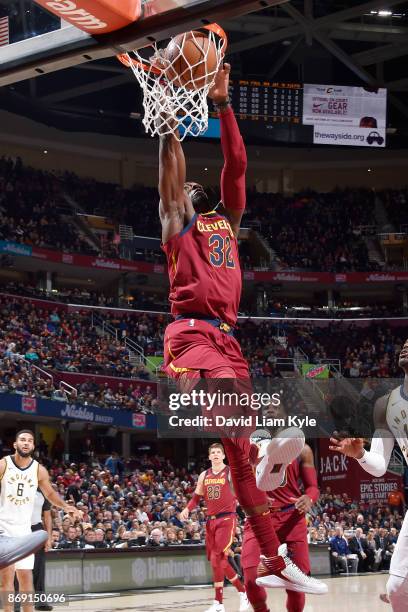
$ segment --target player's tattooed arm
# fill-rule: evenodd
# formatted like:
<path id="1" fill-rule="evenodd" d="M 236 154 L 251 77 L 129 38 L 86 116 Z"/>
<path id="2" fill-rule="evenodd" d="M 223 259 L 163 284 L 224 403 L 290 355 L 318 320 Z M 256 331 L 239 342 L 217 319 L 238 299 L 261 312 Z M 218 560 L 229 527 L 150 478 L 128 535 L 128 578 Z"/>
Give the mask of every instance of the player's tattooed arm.
<path id="1" fill-rule="evenodd" d="M 75 519 L 82 519 L 82 512 L 76 508 L 67 504 L 53 488 L 50 481 L 48 472 L 44 466 L 40 465 L 39 467 L 38 484 L 39 487 L 46 499 L 54 506 L 61 509 Z"/>

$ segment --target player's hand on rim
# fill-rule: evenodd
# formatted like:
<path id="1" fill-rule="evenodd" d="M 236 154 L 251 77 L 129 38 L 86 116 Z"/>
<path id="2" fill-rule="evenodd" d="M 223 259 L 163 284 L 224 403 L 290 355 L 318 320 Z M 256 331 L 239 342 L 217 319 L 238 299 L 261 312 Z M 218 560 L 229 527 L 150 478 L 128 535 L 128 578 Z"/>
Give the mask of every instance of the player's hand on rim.
<path id="1" fill-rule="evenodd" d="M 342 439 L 334 437 L 330 438 L 331 445 L 328 448 L 332 451 L 341 453 L 346 456 L 357 459 L 361 459 L 364 454 L 364 438 L 346 438 Z"/>
<path id="2" fill-rule="evenodd" d="M 229 78 L 231 69 L 231 65 L 228 63 L 223 63 L 220 67 L 215 77 L 214 85 L 209 89 L 208 97 L 214 101 L 217 104 L 223 103 L 227 101 L 229 96 Z"/>

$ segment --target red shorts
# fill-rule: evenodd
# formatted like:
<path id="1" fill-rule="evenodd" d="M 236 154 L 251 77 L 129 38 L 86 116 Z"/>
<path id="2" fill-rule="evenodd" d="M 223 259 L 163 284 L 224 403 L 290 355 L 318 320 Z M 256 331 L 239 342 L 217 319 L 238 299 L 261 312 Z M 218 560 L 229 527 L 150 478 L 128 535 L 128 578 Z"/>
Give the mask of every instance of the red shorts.
<path id="1" fill-rule="evenodd" d="M 242 354 L 239 343 L 234 337 L 205 321 L 197 319 L 180 319 L 168 325 L 165 332 L 164 347 L 164 369 L 169 376 L 177 378 L 183 373 L 191 370 L 208 371 L 220 368 L 230 368 L 234 370 L 236 378 L 249 379 L 248 365 Z"/>
<path id="2" fill-rule="evenodd" d="M 237 524 L 237 518 L 236 514 L 231 514 L 229 515 L 214 519 L 208 519 L 206 525 L 206 547 L 207 557 L 209 560 L 212 552 L 219 553 L 226 553 L 231 546 L 234 538 Z"/>
<path id="3" fill-rule="evenodd" d="M 288 551 L 291 558 L 302 571 L 307 574 L 310 572 L 310 563 L 307 536 L 307 529 L 305 517 L 296 510 L 286 512 L 273 512 L 272 517 L 273 523 L 277 536 L 281 543 L 286 543 L 288 546 Z M 241 565 L 244 570 L 250 567 L 257 567 L 260 559 L 260 548 L 251 527 L 247 521 L 244 528 L 244 534 L 241 558 Z"/>

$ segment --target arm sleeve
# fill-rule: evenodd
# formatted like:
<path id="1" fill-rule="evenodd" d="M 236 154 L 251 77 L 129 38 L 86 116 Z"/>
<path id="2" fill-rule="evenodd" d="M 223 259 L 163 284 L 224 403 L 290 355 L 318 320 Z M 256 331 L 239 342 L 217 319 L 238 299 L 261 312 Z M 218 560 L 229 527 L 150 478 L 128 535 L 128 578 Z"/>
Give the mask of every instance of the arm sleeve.
<path id="1" fill-rule="evenodd" d="M 387 470 L 388 466 L 394 446 L 394 437 L 391 435 L 389 430 L 385 430 L 377 429 L 374 434 L 371 444 L 370 451 L 364 451 L 363 457 L 357 460 L 363 469 L 375 477 L 380 477 L 384 475 Z"/>
<path id="2" fill-rule="evenodd" d="M 193 496 L 189 502 L 188 501 L 187 507 L 189 510 L 190 511 L 197 507 L 199 503 L 201 496 L 195 493 L 194 492 Z"/>
<path id="3" fill-rule="evenodd" d="M 233 209 L 239 211 L 245 210 L 246 198 L 245 175 L 247 164 L 247 157 L 245 148 L 232 107 L 229 107 L 225 112 L 220 113 L 221 137 L 221 145 L 224 157 L 224 165 L 221 176 L 221 193 L 222 201 L 226 209 Z"/>
<path id="4" fill-rule="evenodd" d="M 320 496 L 320 492 L 318 486 L 316 468 L 309 466 L 305 466 L 301 464 L 300 469 L 300 474 L 302 481 L 304 485 L 305 493 L 311 499 L 313 503 L 317 502 Z"/>

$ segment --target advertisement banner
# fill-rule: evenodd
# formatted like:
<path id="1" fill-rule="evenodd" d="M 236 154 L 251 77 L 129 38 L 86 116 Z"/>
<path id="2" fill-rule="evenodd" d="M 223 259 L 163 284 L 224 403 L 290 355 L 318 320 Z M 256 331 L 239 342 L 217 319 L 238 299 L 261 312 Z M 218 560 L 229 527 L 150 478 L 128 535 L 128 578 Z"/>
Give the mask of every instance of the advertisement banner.
<path id="1" fill-rule="evenodd" d="M 347 126 L 359 128 L 385 130 L 386 124 L 387 90 L 383 88 L 376 89 L 372 88 L 305 84 L 304 89 L 303 112 L 303 125 L 328 125 L 342 127 Z"/>
<path id="2" fill-rule="evenodd" d="M 88 406 L 83 406 L 79 404 L 71 404 L 61 401 L 38 398 L 34 398 L 16 393 L 17 394 L 0 393 L 0 412 L 10 412 L 14 413 L 35 415 L 41 417 L 53 418 L 63 420 L 70 420 L 78 422 L 91 423 L 121 428 L 136 429 L 156 429 L 156 416 L 136 413 L 134 415 L 131 411 L 110 409 L 99 407 Z"/>
<path id="3" fill-rule="evenodd" d="M 46 565 L 46 592 L 62 592 L 68 595 L 86 593 L 108 592 L 144 588 L 162 588 L 179 585 L 209 584 L 212 580 L 211 568 L 206 558 L 204 549 L 200 546 L 196 549 L 188 548 L 180 549 L 173 547 L 155 552 L 137 548 L 133 553 L 118 551 L 112 552 L 104 551 L 101 555 L 93 552 L 87 554 L 80 551 L 75 551 L 76 557 L 62 553 L 55 553 L 47 554 Z"/>
<path id="4" fill-rule="evenodd" d="M 163 273 L 165 266 L 141 261 L 136 262 L 120 259 L 115 259 L 102 257 L 65 253 L 37 247 L 33 247 L 31 255 L 44 261 L 48 261 L 81 267 L 104 269 L 114 271 L 126 271 L 140 273 Z"/>
<path id="5" fill-rule="evenodd" d="M 24 244 L 12 242 L 8 241 L 0 240 L 0 254 L 6 254 L 24 256 L 32 256 L 32 248 L 29 246 Z"/>
<path id="6" fill-rule="evenodd" d="M 261 271 L 244 271 L 243 276 L 244 280 L 253 281 L 264 281 L 288 283 L 302 282 L 303 283 L 332 283 L 334 279 L 334 275 L 330 273 L 308 272 L 299 272 L 283 271 L 279 272 Z"/>
<path id="7" fill-rule="evenodd" d="M 352 146 L 369 147 L 376 148 L 380 147 L 385 149 L 386 143 L 386 132 L 384 127 L 376 130 L 368 130 L 367 128 L 353 127 L 324 124 L 315 124 L 313 134 L 313 143 L 318 144 Z"/>
<path id="8" fill-rule="evenodd" d="M 255 282 L 262 282 L 320 284 L 336 284 L 340 283 L 351 284 L 380 283 L 388 283 L 408 281 L 408 272 L 404 271 L 365 272 L 339 273 L 300 271 L 260 271 L 244 270 L 243 275 L 244 281 Z M 164 266 L 160 264 L 153 264 L 145 262 L 130 262 L 123 260 L 109 260 L 101 258 L 63 253 L 29 246 L 4 241 L 0 241 L 0 254 L 5 252 L 16 255 L 28 255 L 48 261 L 82 267 L 105 267 L 112 270 L 129 271 L 144 273 L 164 274 Z M 55 303 L 47 301 L 30 298 L 32 302 L 41 303 L 44 308 L 55 308 Z M 69 308 L 69 305 L 59 305 L 63 308 Z M 17 299 L 24 299 L 19 296 L 13 296 Z M 115 265 L 108 265 L 112 261 Z M 112 310 L 106 307 L 106 311 Z"/>
<path id="9" fill-rule="evenodd" d="M 302 375 L 307 378 L 322 379 L 329 379 L 329 369 L 328 365 L 316 365 L 308 363 L 302 363 Z"/>
<path id="10" fill-rule="evenodd" d="M 350 499 L 359 503 L 368 503 L 373 502 L 386 504 L 387 502 L 389 493 L 393 491 L 402 491 L 403 488 L 402 477 L 392 472 L 387 471 L 385 475 L 380 478 L 376 478 L 367 473 L 355 460 L 338 453 L 329 450 L 329 440 L 325 438 L 319 439 L 319 455 L 318 472 L 320 489 L 323 494 L 329 486 L 332 494 L 341 494 L 346 493 Z"/>
<path id="11" fill-rule="evenodd" d="M 36 414 L 37 412 L 37 399 L 34 397 L 23 396 L 22 399 L 21 406 L 22 412 L 30 414 Z"/>

